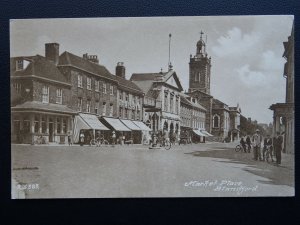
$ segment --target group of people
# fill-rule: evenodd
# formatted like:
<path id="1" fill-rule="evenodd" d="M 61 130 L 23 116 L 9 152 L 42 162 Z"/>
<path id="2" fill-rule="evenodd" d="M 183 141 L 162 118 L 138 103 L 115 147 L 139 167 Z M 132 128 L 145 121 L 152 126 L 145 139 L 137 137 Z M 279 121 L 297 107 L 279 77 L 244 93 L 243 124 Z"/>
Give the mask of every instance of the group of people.
<path id="1" fill-rule="evenodd" d="M 275 133 L 277 134 L 273 138 L 268 134 L 264 139 L 260 133 L 260 130 L 257 129 L 255 133 L 252 137 L 251 139 L 249 135 L 245 136 L 247 137 L 242 137 L 240 141 L 240 143 L 244 151 L 250 153 L 251 149 L 252 146 L 253 148 L 253 159 L 257 161 L 257 160 L 264 161 L 269 157 L 270 157 L 273 163 L 273 156 L 275 157 L 276 163 L 277 164 L 281 164 L 281 156 L 284 132 L 280 133 L 280 132 Z"/>

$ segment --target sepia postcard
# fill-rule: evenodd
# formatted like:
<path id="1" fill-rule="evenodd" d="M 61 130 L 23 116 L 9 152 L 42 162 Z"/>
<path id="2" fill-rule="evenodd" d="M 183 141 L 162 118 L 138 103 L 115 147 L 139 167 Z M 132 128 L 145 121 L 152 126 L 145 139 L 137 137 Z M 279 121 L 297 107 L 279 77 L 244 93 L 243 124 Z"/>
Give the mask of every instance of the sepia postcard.
<path id="1" fill-rule="evenodd" d="M 76 198 L 221 197 L 295 196 L 294 170 L 294 17 L 290 15 L 268 16 L 144 17 L 104 18 L 10 19 L 11 160 L 11 199 Z"/>

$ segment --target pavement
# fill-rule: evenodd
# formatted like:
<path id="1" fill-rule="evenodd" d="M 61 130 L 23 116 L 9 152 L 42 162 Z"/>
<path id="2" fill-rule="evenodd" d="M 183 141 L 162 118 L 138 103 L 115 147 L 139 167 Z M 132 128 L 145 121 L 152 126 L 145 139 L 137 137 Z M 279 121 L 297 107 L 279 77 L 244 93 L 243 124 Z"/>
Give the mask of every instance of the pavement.
<path id="1" fill-rule="evenodd" d="M 144 197 L 224 197 L 267 196 L 294 196 L 294 155 L 282 154 L 282 163 L 279 167 L 274 164 L 252 160 L 252 154 L 247 153 L 235 152 L 234 148 L 237 143 L 210 143 L 174 146 L 170 150 L 160 149 L 149 149 L 149 146 L 137 145 L 106 147 L 75 146 L 21 145 L 12 145 L 12 198 L 89 198 Z M 16 190 L 24 192 L 24 196 L 16 195 Z M 19 184 L 19 188 L 15 187 Z"/>

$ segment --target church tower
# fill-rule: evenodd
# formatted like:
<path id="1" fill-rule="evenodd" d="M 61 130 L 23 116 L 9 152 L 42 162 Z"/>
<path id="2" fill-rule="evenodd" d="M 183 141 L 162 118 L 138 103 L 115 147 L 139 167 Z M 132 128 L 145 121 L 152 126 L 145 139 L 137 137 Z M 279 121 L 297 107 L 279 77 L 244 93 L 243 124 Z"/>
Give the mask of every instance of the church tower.
<path id="1" fill-rule="evenodd" d="M 192 92 L 196 90 L 200 91 L 206 94 L 210 95 L 210 81 L 211 61 L 211 57 L 208 58 L 208 56 L 206 52 L 206 44 L 203 39 L 202 36 L 204 34 L 201 30 L 200 35 L 200 39 L 197 43 L 196 48 L 196 55 L 192 56 L 191 54 L 190 56 L 189 69 L 189 92 Z"/>

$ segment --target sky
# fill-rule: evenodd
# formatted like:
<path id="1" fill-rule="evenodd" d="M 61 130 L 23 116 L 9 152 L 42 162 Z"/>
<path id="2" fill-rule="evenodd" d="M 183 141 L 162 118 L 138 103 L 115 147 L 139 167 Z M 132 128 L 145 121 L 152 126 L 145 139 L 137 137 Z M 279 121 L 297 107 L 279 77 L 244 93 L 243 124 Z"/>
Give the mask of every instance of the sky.
<path id="1" fill-rule="evenodd" d="M 114 75 L 117 62 L 124 62 L 126 69 L 126 78 L 129 79 L 132 73 L 145 73 L 152 72 L 167 71 L 169 56 L 169 34 L 172 34 L 171 40 L 170 59 L 184 89 L 188 91 L 189 65 L 190 54 L 195 55 L 197 42 L 200 38 L 200 31 L 204 32 L 204 40 L 207 35 L 207 45 L 206 50 L 212 61 L 211 76 L 211 95 L 230 106 L 240 105 L 243 115 L 261 123 L 269 123 L 273 121 L 273 112 L 268 108 L 271 104 L 285 101 L 285 89 L 286 81 L 283 75 L 283 68 L 286 61 L 282 56 L 284 50 L 283 44 L 291 33 L 294 16 L 217 16 L 195 17 L 142 17 L 118 18 L 34 19 L 10 20 L 10 57 L 36 55 L 45 55 L 45 43 L 56 42 L 60 44 L 60 54 L 67 51 L 79 56 L 85 53 L 98 56 L 100 64 L 105 66 Z"/>

